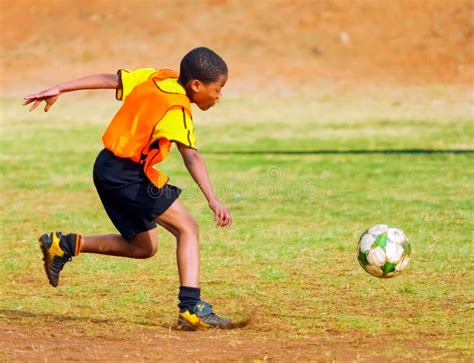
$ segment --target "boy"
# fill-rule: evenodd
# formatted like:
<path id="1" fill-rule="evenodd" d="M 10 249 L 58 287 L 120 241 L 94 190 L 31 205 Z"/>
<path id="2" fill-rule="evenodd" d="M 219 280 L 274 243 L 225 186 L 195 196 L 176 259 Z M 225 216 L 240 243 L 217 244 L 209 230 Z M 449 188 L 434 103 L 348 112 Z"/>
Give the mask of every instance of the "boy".
<path id="1" fill-rule="evenodd" d="M 82 252 L 119 256 L 139 259 L 152 257 L 157 252 L 158 242 L 155 229 L 157 223 L 174 235 L 177 241 L 177 260 L 180 282 L 178 327 L 184 329 L 211 328 L 229 328 L 233 326 L 232 322 L 215 314 L 208 303 L 200 299 L 198 226 L 193 218 L 184 208 L 178 200 L 181 189 L 167 183 L 169 178 L 152 167 L 167 156 L 173 142 L 177 145 L 187 169 L 207 199 L 209 207 L 214 213 L 216 225 L 220 227 L 231 226 L 232 220 L 230 212 L 216 197 L 212 187 L 204 160 L 195 147 L 190 103 L 194 103 L 202 110 L 207 110 L 216 104 L 219 100 L 228 75 L 227 66 L 221 57 L 208 48 L 201 47 L 188 52 L 181 61 L 179 76 L 171 70 L 141 69 L 135 71 L 119 70 L 117 74 L 101 74 L 65 82 L 39 93 L 25 97 L 24 105 L 34 102 L 29 110 L 33 110 L 44 100 L 46 104 L 44 110 L 48 111 L 62 93 L 84 89 L 116 89 L 116 98 L 125 102 L 112 120 L 102 138 L 105 147 L 99 154 L 95 162 L 93 173 L 94 183 L 106 212 L 120 234 L 89 236 L 56 232 L 42 235 L 39 240 L 43 255 L 44 267 L 51 285 L 56 288 L 63 265 Z"/>

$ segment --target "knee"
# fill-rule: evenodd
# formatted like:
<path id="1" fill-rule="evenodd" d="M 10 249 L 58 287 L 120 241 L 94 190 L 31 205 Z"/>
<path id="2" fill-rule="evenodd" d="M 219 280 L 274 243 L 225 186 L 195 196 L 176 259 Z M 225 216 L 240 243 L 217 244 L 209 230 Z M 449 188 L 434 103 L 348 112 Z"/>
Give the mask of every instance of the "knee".
<path id="1" fill-rule="evenodd" d="M 152 257 L 158 252 L 158 245 L 157 243 L 152 245 L 148 248 L 147 253 L 147 258 Z"/>
<path id="2" fill-rule="evenodd" d="M 140 233 L 133 238 L 129 243 L 129 247 L 128 252 L 130 257 L 138 259 L 144 259 L 149 258 L 155 255 L 158 249 L 158 241 L 155 230 L 151 230 L 149 231 Z"/>
<path id="3" fill-rule="evenodd" d="M 185 223 L 184 223 L 180 226 L 179 231 L 180 235 L 184 234 L 188 236 L 191 236 L 197 239 L 199 239 L 199 227 L 196 221 L 192 218 L 191 218 Z"/>
<path id="4" fill-rule="evenodd" d="M 153 244 L 148 246 L 143 246 L 139 248 L 136 247 L 134 250 L 134 258 L 140 259 L 144 259 L 152 257 L 157 253 L 158 249 L 158 245 L 157 244 Z"/>

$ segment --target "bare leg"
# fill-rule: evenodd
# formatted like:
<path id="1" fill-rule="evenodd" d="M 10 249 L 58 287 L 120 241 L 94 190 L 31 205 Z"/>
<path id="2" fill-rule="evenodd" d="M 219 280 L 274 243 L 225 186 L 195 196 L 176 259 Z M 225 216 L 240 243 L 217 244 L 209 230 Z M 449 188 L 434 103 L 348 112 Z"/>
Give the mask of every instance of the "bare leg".
<path id="1" fill-rule="evenodd" d="M 182 286 L 194 287 L 199 288 L 199 273 L 200 263 L 199 240 L 199 230 L 197 224 L 194 219 L 184 208 L 177 199 L 164 213 L 157 218 L 156 222 L 160 224 L 176 237 L 177 241 L 177 261 L 181 287 Z"/>
<path id="2" fill-rule="evenodd" d="M 141 259 L 151 257 L 157 252 L 158 246 L 158 241 L 155 229 L 144 232 L 138 234 L 129 241 L 125 240 L 121 235 L 117 234 L 102 235 L 96 236 L 82 237 L 81 248 L 80 252 L 93 253 L 126 257 Z"/>
<path id="3" fill-rule="evenodd" d="M 156 220 L 157 223 L 163 227 L 175 237 L 178 242 L 179 236 L 180 234 L 178 230 L 171 225 L 167 223 L 162 220 Z"/>

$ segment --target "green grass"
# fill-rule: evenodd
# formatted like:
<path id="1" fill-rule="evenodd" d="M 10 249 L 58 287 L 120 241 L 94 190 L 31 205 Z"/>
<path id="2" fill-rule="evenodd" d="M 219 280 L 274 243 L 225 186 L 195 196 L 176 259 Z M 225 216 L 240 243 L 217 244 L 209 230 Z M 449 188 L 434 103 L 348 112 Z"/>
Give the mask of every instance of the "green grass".
<path id="1" fill-rule="evenodd" d="M 233 212 L 234 226 L 230 229 L 215 229 L 207 205 L 185 170 L 176 151 L 161 167 L 184 192 L 181 199 L 202 226 L 202 294 L 222 313 L 243 318 L 250 309 L 256 316 L 254 323 L 238 333 L 244 339 L 300 340 L 318 336 L 335 339 L 334 334 L 390 338 L 391 347 L 376 353 L 388 358 L 410 358 L 429 349 L 442 349 L 441 359 L 472 356 L 473 314 L 473 155 L 433 154 L 219 154 L 219 151 L 280 150 L 333 150 L 444 149 L 473 148 L 472 104 L 464 102 L 453 113 L 441 106 L 420 108 L 419 102 L 428 102 L 433 96 L 429 93 L 400 106 L 399 95 L 367 101 L 364 109 L 348 96 L 289 99 L 278 104 L 268 99 L 229 99 L 209 114 L 195 113 L 198 145 L 205 155 L 218 194 Z M 178 284 L 173 239 L 160 229 L 160 251 L 155 258 L 143 261 L 84 254 L 65 267 L 59 288 L 51 289 L 45 279 L 36 238 L 47 230 L 79 231 L 86 235 L 114 232 L 94 190 L 91 173 L 95 156 L 101 148 L 100 137 L 117 104 L 97 98 L 65 99 L 47 114 L 26 112 L 15 100 L 3 100 L 1 146 L 2 204 L 0 286 L 0 316 L 3 322 L 15 321 L 31 325 L 53 321 L 63 315 L 66 328 L 94 336 L 112 329 L 125 332 L 144 327 L 156 329 L 175 323 Z M 381 280 L 368 276 L 358 265 L 355 250 L 358 237 L 368 226 L 385 222 L 402 228 L 412 242 L 414 252 L 408 271 L 393 279 Z M 422 348 L 405 349 L 407 343 L 422 340 Z M 454 95 L 448 92 L 442 100 L 447 109 Z"/>

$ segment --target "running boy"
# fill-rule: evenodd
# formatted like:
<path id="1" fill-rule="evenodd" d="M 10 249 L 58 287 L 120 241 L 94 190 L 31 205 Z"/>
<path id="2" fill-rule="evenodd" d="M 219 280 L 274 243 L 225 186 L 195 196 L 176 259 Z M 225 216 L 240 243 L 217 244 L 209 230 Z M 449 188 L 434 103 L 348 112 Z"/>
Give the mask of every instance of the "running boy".
<path id="1" fill-rule="evenodd" d="M 146 68 L 133 71 L 121 70 L 116 74 L 99 74 L 59 84 L 42 92 L 25 97 L 24 105 L 32 103 L 31 112 L 44 100 L 46 104 L 44 110 L 48 111 L 62 93 L 85 89 L 116 89 L 116 99 L 125 101 L 112 120 L 102 138 L 105 148 L 98 154 L 93 171 L 94 183 L 106 212 L 120 234 L 85 236 L 55 232 L 42 235 L 39 239 L 46 273 L 50 283 L 54 287 L 58 286 L 59 275 L 65 264 L 80 253 L 93 253 L 143 259 L 151 257 L 157 252 L 158 242 L 155 229 L 157 223 L 174 235 L 177 241 L 177 260 L 180 282 L 178 327 L 186 329 L 207 328 L 228 328 L 232 326 L 232 322 L 215 314 L 208 303 L 200 299 L 199 276 L 200 263 L 198 225 L 178 200 L 180 189 L 168 183 L 168 177 L 152 167 L 167 156 L 173 143 L 177 145 L 187 169 L 207 199 L 209 207 L 214 213 L 216 225 L 220 227 L 231 226 L 232 220 L 230 212 L 215 196 L 203 157 L 196 151 L 190 103 L 194 103 L 202 110 L 208 110 L 219 101 L 222 89 L 227 81 L 228 69 L 222 58 L 210 49 L 202 47 L 191 51 L 181 60 L 179 77 L 174 71 Z"/>

